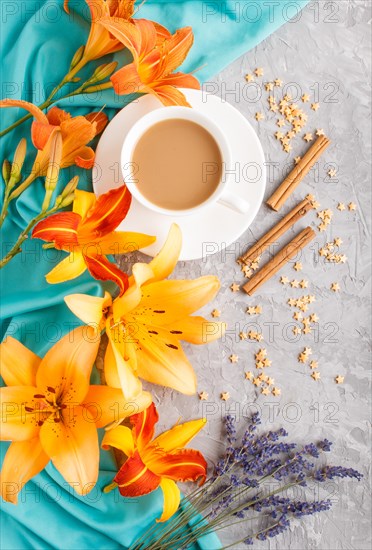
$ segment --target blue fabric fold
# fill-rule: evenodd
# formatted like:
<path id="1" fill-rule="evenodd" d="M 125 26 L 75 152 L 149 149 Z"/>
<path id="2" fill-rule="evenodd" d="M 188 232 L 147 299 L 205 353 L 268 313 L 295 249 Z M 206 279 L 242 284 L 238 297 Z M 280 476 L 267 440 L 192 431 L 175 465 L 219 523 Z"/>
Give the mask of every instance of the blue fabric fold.
<path id="1" fill-rule="evenodd" d="M 17 506 L 2 502 L 1 550 L 45 549 L 86 550 L 93 548 L 111 550 L 128 547 L 161 513 L 163 501 L 161 490 L 137 499 L 122 499 L 116 491 L 104 496 L 100 489 L 112 479 L 115 466 L 110 454 L 102 451 L 98 488 L 85 498 L 77 497 L 51 464 L 23 488 Z M 73 53 L 85 41 L 89 31 L 89 13 L 84 0 L 70 0 L 71 16 L 63 12 L 63 0 L 13 0 L 2 5 L 1 68 L 2 97 L 27 100 L 39 104 L 67 71 Z M 296 16 L 308 0 L 287 1 L 183 0 L 169 2 L 162 0 L 147 0 L 137 16 L 158 21 L 173 31 L 178 27 L 192 25 L 196 41 L 182 68 L 187 72 L 202 67 L 196 74 L 203 83 L 237 57 L 256 45 L 291 17 Z M 102 296 L 102 286 L 86 273 L 76 280 L 55 286 L 46 284 L 45 275 L 63 256 L 62 252 L 43 250 L 39 241 L 27 240 L 21 253 L 0 272 L 2 303 L 1 324 L 2 336 L 10 334 L 41 356 L 61 337 L 79 324 L 62 300 L 67 294 L 79 292 Z M 2 258 L 32 216 L 37 213 L 42 200 L 43 182 L 38 180 L 11 206 L 9 216 L 3 227 L 1 245 Z M 70 111 L 73 115 L 84 114 L 105 104 L 105 112 L 111 117 L 133 98 L 116 96 L 111 89 L 97 97 L 79 96 L 60 102 L 60 106 Z M 19 139 L 29 134 L 30 123 L 26 123 L 1 139 L 1 160 L 12 157 Z M 80 174 L 80 188 L 91 190 L 90 173 L 74 167 L 64 170 L 61 185 L 75 175 Z M 3 109 L 1 113 L 2 129 L 26 113 L 18 109 Z M 197 547 L 206 550 L 222 548 L 215 534 L 201 538 Z M 126 51 L 110 57 L 124 63 L 130 59 Z M 34 156 L 32 144 L 28 139 L 28 164 Z M 5 454 L 8 444 L 1 443 L 1 455 Z"/>

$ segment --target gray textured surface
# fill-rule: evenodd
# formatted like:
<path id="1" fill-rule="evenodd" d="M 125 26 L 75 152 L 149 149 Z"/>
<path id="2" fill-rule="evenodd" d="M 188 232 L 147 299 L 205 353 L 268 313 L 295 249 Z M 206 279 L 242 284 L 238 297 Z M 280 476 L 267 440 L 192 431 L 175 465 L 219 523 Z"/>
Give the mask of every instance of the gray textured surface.
<path id="1" fill-rule="evenodd" d="M 224 85 L 230 90 L 237 82 L 241 87 L 236 96 L 230 95 L 225 98 L 255 123 L 268 161 L 278 163 L 268 184 L 266 198 L 287 170 L 286 162 L 306 149 L 306 143 L 299 138 L 290 157 L 285 155 L 273 137 L 275 130 L 274 115 L 258 125 L 253 118 L 256 111 L 267 112 L 265 101 L 254 103 L 243 97 L 244 74 L 262 66 L 265 71 L 264 82 L 278 76 L 286 82 L 293 82 L 312 95 L 319 88 L 320 110 L 316 113 L 310 111 L 308 129 L 323 128 L 333 143 L 319 163 L 317 176 L 314 172 L 309 175 L 283 210 L 285 212 L 307 193 L 314 193 L 322 206 L 334 210 L 333 221 L 326 233 L 318 233 L 317 242 L 321 245 L 337 236 L 343 239 L 342 251 L 349 257 L 347 263 L 339 265 L 325 264 L 316 253 L 316 245 L 302 256 L 303 270 L 300 275 L 309 280 L 310 293 L 317 297 L 312 311 L 319 315 L 319 330 L 295 342 L 288 328 L 289 338 L 285 336 L 292 313 L 286 302 L 289 297 L 302 295 L 300 290 L 281 287 L 276 276 L 253 298 L 230 292 L 229 284 L 243 281 L 235 259 L 240 247 L 233 245 L 226 256 L 217 253 L 204 261 L 180 263 L 174 273 L 177 278 L 192 278 L 205 274 L 218 274 L 223 285 L 217 299 L 202 312 L 208 317 L 214 306 L 222 310 L 222 319 L 229 324 L 229 332 L 224 341 L 201 347 L 184 346 L 198 376 L 199 389 L 209 392 L 208 426 L 195 443 L 212 463 L 221 451 L 220 420 L 226 409 L 246 413 L 257 405 L 261 408 L 264 421 L 268 427 L 282 425 L 301 443 L 324 436 L 335 441 L 332 462 L 358 468 L 366 475 L 362 483 L 346 482 L 327 487 L 335 503 L 331 512 L 306 519 L 295 524 L 289 533 L 270 542 L 255 544 L 256 548 L 301 549 L 349 549 L 360 550 L 370 548 L 369 423 L 370 419 L 369 392 L 370 341 L 369 336 L 370 299 L 370 97 L 370 1 L 343 0 L 336 2 L 319 2 L 319 22 L 313 4 L 304 10 L 299 21 L 286 25 L 268 39 L 225 69 L 214 81 L 222 91 Z M 265 339 L 264 344 L 273 363 L 268 372 L 282 390 L 281 399 L 261 396 L 244 377 L 244 370 L 254 370 L 253 352 L 260 346 L 239 341 L 238 333 L 250 320 L 245 311 L 247 305 L 262 304 L 263 313 L 257 320 Z M 205 402 L 157 388 L 155 394 L 165 428 L 180 417 L 194 418 L 205 412 Z M 280 217 L 263 206 L 248 232 L 240 238 L 241 246 L 260 237 Z M 313 349 L 313 357 L 319 361 L 321 382 L 311 380 L 309 367 L 299 364 L 296 357 L 306 344 Z M 357 212 L 339 212 L 336 208 L 338 201 L 357 203 Z M 226 544 L 238 538 L 239 532 L 226 531 L 221 537 Z M 326 174 L 329 167 L 328 162 L 338 167 L 337 178 L 330 181 Z M 292 279 L 299 277 L 289 264 L 281 273 Z M 231 398 L 226 405 L 218 398 L 221 391 L 230 391 Z M 341 291 L 335 295 L 328 289 L 334 280 L 340 283 Z M 231 365 L 227 357 L 233 352 L 240 356 L 238 365 Z M 336 385 L 333 378 L 339 374 L 346 376 L 344 385 Z M 308 219 L 315 223 L 317 218 L 312 213 Z M 296 230 L 306 225 L 301 221 Z"/>

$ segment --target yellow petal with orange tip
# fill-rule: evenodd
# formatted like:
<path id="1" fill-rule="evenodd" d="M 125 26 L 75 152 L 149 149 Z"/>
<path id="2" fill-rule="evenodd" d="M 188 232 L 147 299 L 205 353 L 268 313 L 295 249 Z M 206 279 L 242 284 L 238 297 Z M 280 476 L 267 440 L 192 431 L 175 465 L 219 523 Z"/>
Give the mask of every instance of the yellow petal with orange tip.
<path id="1" fill-rule="evenodd" d="M 37 385 L 39 392 L 51 392 L 50 388 L 54 389 L 56 399 L 65 404 L 72 403 L 81 403 L 88 391 L 91 372 L 97 355 L 100 340 L 93 328 L 88 326 L 81 326 L 70 332 L 56 343 L 46 354 L 41 362 L 36 377 Z"/>
<path id="2" fill-rule="evenodd" d="M 207 422 L 204 418 L 186 422 L 175 426 L 171 429 L 163 433 L 153 440 L 151 447 L 159 448 L 166 453 L 175 451 L 184 447 L 203 429 Z"/>
<path id="3" fill-rule="evenodd" d="M 49 457 L 44 451 L 38 437 L 25 441 L 19 441 L 11 443 L 5 455 L 1 472 L 1 496 L 6 501 L 17 505 L 18 499 L 18 493 L 29 480 L 43 470 L 49 461 Z"/>
<path id="4" fill-rule="evenodd" d="M 8 336 L 0 346 L 0 373 L 4 381 L 7 386 L 35 386 L 37 369 L 41 361 L 40 357 L 39 357 L 17 340 L 10 336 Z"/>
<path id="5" fill-rule="evenodd" d="M 130 285 L 124 295 L 114 301 L 113 306 L 113 316 L 115 321 L 126 315 L 126 314 L 134 309 L 141 302 L 142 294 L 141 286 L 154 276 L 154 272 L 151 268 L 150 264 L 141 263 L 137 263 L 133 265 L 132 271 L 133 275 L 129 278 Z"/>
<path id="6" fill-rule="evenodd" d="M 199 316 L 189 316 L 174 322 L 171 325 L 163 327 L 169 329 L 171 333 L 181 340 L 184 341 L 199 345 L 206 344 L 220 338 L 224 335 L 226 328 L 226 324 L 222 322 L 217 322 L 211 321 Z"/>
<path id="7" fill-rule="evenodd" d="M 121 450 L 125 455 L 129 457 L 133 455 L 135 450 L 133 437 L 131 429 L 125 426 L 118 426 L 110 430 L 106 431 L 102 441 L 102 448 L 107 451 L 111 447 Z"/>
<path id="8" fill-rule="evenodd" d="M 41 418 L 41 413 L 34 410 L 35 402 L 34 396 L 38 393 L 37 388 L 30 386 L 11 386 L 0 388 L 1 416 L 0 435 L 0 439 L 4 441 L 23 441 L 34 438 L 39 434 L 40 429 L 38 422 Z"/>
<path id="9" fill-rule="evenodd" d="M 78 494 L 83 495 L 89 493 L 97 481 L 99 469 L 99 444 L 96 426 L 89 412 L 81 406 L 72 406 L 62 412 L 62 418 L 60 422 L 56 422 L 52 419 L 45 422 L 40 430 L 40 441 L 45 452 L 50 458 L 54 465 L 64 478 L 75 490 Z"/>
<path id="10" fill-rule="evenodd" d="M 172 273 L 178 261 L 182 246 L 182 234 L 178 224 L 172 224 L 165 243 L 160 251 L 149 264 L 149 265 L 154 273 L 154 277 L 151 282 L 164 279 Z"/>
<path id="11" fill-rule="evenodd" d="M 109 329 L 107 332 L 109 339 L 104 361 L 104 365 L 106 381 L 109 386 L 122 389 L 125 400 L 134 400 L 142 391 L 142 384 L 132 369 L 130 363 L 123 358 L 113 340 L 111 331 Z"/>
<path id="12" fill-rule="evenodd" d="M 87 268 L 83 255 L 80 251 L 74 251 L 65 258 L 60 262 L 46 275 L 46 279 L 48 283 L 52 284 L 56 284 L 74 279 L 84 273 Z"/>
<path id="13" fill-rule="evenodd" d="M 160 486 L 163 492 L 164 503 L 163 506 L 163 511 L 161 517 L 156 522 L 165 522 L 170 518 L 177 512 L 180 502 L 180 491 L 178 487 L 174 481 L 166 478 L 161 478 Z"/>
<path id="14" fill-rule="evenodd" d="M 79 319 L 100 331 L 104 329 L 105 325 L 105 314 L 112 304 L 112 299 L 110 294 L 106 290 L 104 297 L 99 297 L 82 294 L 73 294 L 65 296 L 64 300 L 69 308 Z"/>
<path id="15" fill-rule="evenodd" d="M 126 254 L 146 247 L 152 244 L 156 241 L 156 237 L 141 233 L 133 232 L 114 231 L 96 241 L 98 249 L 101 254 Z"/>
<path id="16" fill-rule="evenodd" d="M 94 193 L 89 192 L 77 189 L 76 189 L 74 194 L 73 211 L 78 214 L 84 219 L 91 208 L 95 205 L 96 201 L 96 197 Z"/>

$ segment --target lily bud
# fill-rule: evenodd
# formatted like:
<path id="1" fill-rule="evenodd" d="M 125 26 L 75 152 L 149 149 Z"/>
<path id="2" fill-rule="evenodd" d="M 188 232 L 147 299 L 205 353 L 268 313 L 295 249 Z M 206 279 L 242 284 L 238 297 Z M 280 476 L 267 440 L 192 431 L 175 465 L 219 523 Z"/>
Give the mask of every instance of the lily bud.
<path id="1" fill-rule="evenodd" d="M 9 184 L 8 183 L 10 176 L 11 166 L 10 162 L 6 159 L 5 159 L 2 166 L 2 176 L 4 180 L 5 184 Z"/>
<path id="2" fill-rule="evenodd" d="M 79 176 L 74 176 L 70 181 L 65 187 L 61 194 L 56 197 L 54 208 L 61 208 L 69 205 L 73 202 L 75 194 L 74 193 L 77 186 L 79 182 Z"/>
<path id="3" fill-rule="evenodd" d="M 62 199 L 62 201 L 60 205 L 60 208 L 66 207 L 73 203 L 73 202 L 75 198 L 75 192 L 73 192 L 71 193 Z"/>
<path id="4" fill-rule="evenodd" d="M 20 181 L 21 177 L 21 172 L 24 162 L 26 154 L 27 148 L 27 144 L 26 139 L 22 138 L 19 143 L 15 152 L 13 160 L 11 167 L 9 178 L 9 183 L 8 183 L 10 190 Z"/>
<path id="5" fill-rule="evenodd" d="M 56 188 L 59 176 L 60 166 L 62 155 L 63 144 L 61 132 L 58 130 L 55 134 L 52 141 L 51 146 L 51 152 L 46 175 L 45 180 L 45 194 L 44 201 L 42 207 L 42 211 L 44 211 L 48 208 L 53 192 Z"/>
<path id="6" fill-rule="evenodd" d="M 81 60 L 84 54 L 85 48 L 85 47 L 83 44 L 75 53 L 70 65 L 70 71 L 76 67 L 76 66 Z"/>
<path id="7" fill-rule="evenodd" d="M 88 80 L 86 83 L 92 84 L 97 83 L 104 80 L 112 75 L 115 71 L 117 67 L 118 63 L 116 62 L 112 62 L 110 63 L 101 65 L 97 67 L 93 74 Z"/>
<path id="8" fill-rule="evenodd" d="M 84 88 L 84 93 L 96 93 L 97 91 L 101 91 L 105 89 L 109 89 L 113 88 L 113 85 L 111 81 L 104 83 L 99 85 L 91 86 Z"/>
<path id="9" fill-rule="evenodd" d="M 62 192 L 61 197 L 63 198 L 69 195 L 75 191 L 79 182 L 79 176 L 74 176 L 66 186 Z"/>

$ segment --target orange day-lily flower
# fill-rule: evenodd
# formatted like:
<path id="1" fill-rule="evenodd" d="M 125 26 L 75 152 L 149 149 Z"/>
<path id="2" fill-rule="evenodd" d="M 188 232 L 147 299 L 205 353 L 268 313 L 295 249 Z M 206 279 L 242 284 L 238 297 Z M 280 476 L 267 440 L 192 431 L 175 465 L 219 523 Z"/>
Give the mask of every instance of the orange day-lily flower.
<path id="1" fill-rule="evenodd" d="M 214 298 L 220 286 L 218 278 L 214 276 L 205 276 L 192 280 L 164 280 L 173 270 L 177 262 L 181 248 L 182 240 L 179 227 L 173 224 L 166 242 L 159 254 L 149 264 L 137 263 L 132 268 L 133 274 L 129 281 L 129 287 L 122 296 L 113 300 L 108 292 L 101 298 L 79 294 L 70 295 L 64 298 L 68 306 L 83 322 L 102 329 L 106 328 L 109 341 L 104 363 L 106 381 L 111 386 L 121 388 L 127 397 L 138 392 L 137 386 L 139 377 L 150 382 L 173 388 L 185 394 L 194 394 L 196 390 L 196 377 L 194 371 L 181 346 L 181 340 L 197 344 L 205 344 L 222 337 L 225 329 L 225 324 L 209 321 L 202 317 L 190 315 Z"/>
<path id="2" fill-rule="evenodd" d="M 131 203 L 131 195 L 125 185 L 104 194 L 97 198 L 93 193 L 76 190 L 73 211 L 54 214 L 39 222 L 35 227 L 31 236 L 53 243 L 55 248 L 69 252 L 69 256 L 64 259 L 46 275 L 47 281 L 53 284 L 70 280 L 79 276 L 87 269 L 94 278 L 101 280 L 111 280 L 117 283 L 122 294 L 128 286 L 128 276 L 106 258 L 106 254 L 124 254 L 148 246 L 154 242 L 156 238 L 141 233 L 114 231 L 120 222 L 125 218 Z"/>
<path id="3" fill-rule="evenodd" d="M 41 359 L 17 340 L 9 336 L 0 346 L 1 352 L 0 372 L 7 386 L 0 389 L 2 411 L 0 440 L 12 442 L 5 456 L 1 474 L 1 493 L 4 500 L 17 504 L 18 494 L 26 482 L 41 471 L 51 461 L 71 486 L 81 495 L 88 493 L 97 481 L 99 466 L 99 446 L 97 429 L 122 419 L 149 406 L 152 397 L 146 392 L 141 393 L 130 404 L 125 400 L 121 391 L 107 386 L 93 386 L 89 384 L 93 364 L 97 354 L 99 343 L 91 327 L 79 327 L 61 339 Z"/>
<path id="4" fill-rule="evenodd" d="M 91 16 L 91 26 L 89 36 L 84 49 L 84 59 L 87 61 L 97 59 L 103 56 L 120 50 L 124 48 L 123 44 L 113 36 L 99 23 L 102 17 L 112 16 L 129 22 L 134 12 L 134 6 L 135 0 L 86 0 Z M 64 0 L 64 10 L 69 13 L 68 0 Z"/>
<path id="5" fill-rule="evenodd" d="M 92 148 L 86 145 L 97 135 L 102 132 L 108 121 L 107 117 L 103 112 L 91 113 L 85 116 L 72 117 L 69 113 L 57 107 L 52 107 L 46 115 L 36 106 L 31 103 L 21 100 L 4 99 L 0 101 L 0 107 L 20 107 L 30 112 L 35 118 L 31 128 L 31 134 L 33 145 L 39 150 L 34 163 L 34 168 L 30 177 L 34 178 L 46 174 L 50 153 L 49 149 L 52 137 L 57 129 L 61 131 L 62 141 L 62 155 L 60 167 L 64 168 L 75 164 L 81 168 L 89 169 L 93 167 L 95 154 Z"/>
<path id="6" fill-rule="evenodd" d="M 189 442 L 205 425 L 205 419 L 196 420 L 177 425 L 153 439 L 155 423 L 159 420 L 155 405 L 151 404 L 145 411 L 130 417 L 132 428 L 124 426 L 118 426 L 106 432 L 102 442 L 103 449 L 113 447 L 122 451 L 128 458 L 115 477 L 113 483 L 104 489 L 105 493 L 117 487 L 123 497 L 136 497 L 147 494 L 160 486 L 164 496 L 163 513 L 158 521 L 163 522 L 167 520 L 177 511 L 180 501 L 180 492 L 175 481 L 195 481 L 201 478 L 201 483 L 205 482 L 207 468 L 207 464 L 202 454 L 198 450 L 184 448 Z"/>
<path id="7" fill-rule="evenodd" d="M 112 75 L 111 79 L 116 93 L 121 95 L 136 92 L 153 94 L 166 106 L 178 105 L 189 106 L 184 95 L 176 87 L 200 89 L 200 84 L 194 76 L 180 72 L 174 72 L 182 63 L 186 57 L 193 43 L 193 33 L 191 27 L 185 27 L 178 30 L 172 35 L 163 27 L 145 19 L 136 19 L 129 22 L 113 17 L 101 18 L 100 23 L 130 50 L 133 56 L 133 62 L 125 66 Z"/>

